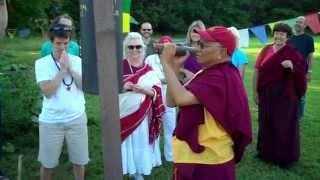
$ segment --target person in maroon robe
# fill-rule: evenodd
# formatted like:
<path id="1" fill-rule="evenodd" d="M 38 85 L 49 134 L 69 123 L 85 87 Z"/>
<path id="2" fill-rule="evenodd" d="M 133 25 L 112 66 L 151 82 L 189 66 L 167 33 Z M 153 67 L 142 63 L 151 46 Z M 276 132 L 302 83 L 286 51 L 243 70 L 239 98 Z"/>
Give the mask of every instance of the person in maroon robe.
<path id="1" fill-rule="evenodd" d="M 258 118 L 259 124 L 257 149 L 259 158 L 263 160 L 272 162 L 281 166 L 282 167 L 286 167 L 293 162 L 298 161 L 300 152 L 299 137 L 298 106 L 298 100 L 305 94 L 306 88 L 306 79 L 304 73 L 304 63 L 302 57 L 296 49 L 286 43 L 292 32 L 290 26 L 284 23 L 279 23 L 274 26 L 273 33 L 274 44 L 268 45 L 262 49 L 256 61 L 253 85 L 254 98 L 259 108 L 259 114 Z"/>
<path id="2" fill-rule="evenodd" d="M 201 36 L 200 45 L 200 49 L 197 55 L 197 60 L 204 68 L 200 71 L 184 86 L 179 83 L 177 75 L 188 55 L 184 57 L 174 57 L 176 45 L 172 44 L 166 44 L 161 55 L 161 62 L 163 66 L 168 85 L 167 94 L 167 104 L 173 107 L 178 105 L 179 111 L 178 118 L 173 140 L 174 172 L 174 180 L 235 180 L 235 164 L 241 160 L 246 146 L 250 143 L 252 139 L 251 120 L 247 96 L 239 72 L 232 64 L 230 60 L 230 56 L 233 52 L 235 48 L 235 38 L 227 28 L 220 26 L 215 26 L 204 30 L 195 30 Z"/>

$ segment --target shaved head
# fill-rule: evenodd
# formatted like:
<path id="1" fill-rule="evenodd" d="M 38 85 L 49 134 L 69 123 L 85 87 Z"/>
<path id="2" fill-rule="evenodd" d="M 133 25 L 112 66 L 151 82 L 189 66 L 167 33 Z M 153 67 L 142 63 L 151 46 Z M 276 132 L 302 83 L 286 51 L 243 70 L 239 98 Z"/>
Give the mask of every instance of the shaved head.
<path id="1" fill-rule="evenodd" d="M 141 24 L 140 28 L 140 32 L 143 37 L 144 40 L 149 41 L 149 38 L 150 40 L 152 33 L 153 35 L 153 29 L 151 23 L 147 22 L 145 22 Z"/>
<path id="2" fill-rule="evenodd" d="M 297 16 L 296 22 L 294 26 L 295 31 L 296 35 L 302 34 L 304 33 L 304 29 L 305 29 L 307 25 L 306 22 L 306 18 L 303 16 L 299 16 L 298 18 Z"/>

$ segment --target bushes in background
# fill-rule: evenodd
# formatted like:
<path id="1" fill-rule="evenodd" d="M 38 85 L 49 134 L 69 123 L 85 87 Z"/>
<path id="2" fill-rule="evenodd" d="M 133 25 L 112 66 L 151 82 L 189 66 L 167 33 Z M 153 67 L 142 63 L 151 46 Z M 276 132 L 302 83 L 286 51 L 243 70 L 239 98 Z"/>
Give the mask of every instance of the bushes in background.
<path id="1" fill-rule="evenodd" d="M 1 91 L 2 121 L 2 127 L 1 131 L 2 137 L 5 141 L 18 143 L 20 148 L 27 146 L 33 146 L 37 141 L 37 123 L 34 121 L 37 121 L 37 117 L 36 117 L 40 110 L 41 104 L 41 95 L 37 86 L 35 82 L 34 75 L 34 69 L 27 64 L 20 63 L 14 62 L 15 56 L 8 52 L 0 51 L 0 73 L 1 71 L 0 79 Z"/>

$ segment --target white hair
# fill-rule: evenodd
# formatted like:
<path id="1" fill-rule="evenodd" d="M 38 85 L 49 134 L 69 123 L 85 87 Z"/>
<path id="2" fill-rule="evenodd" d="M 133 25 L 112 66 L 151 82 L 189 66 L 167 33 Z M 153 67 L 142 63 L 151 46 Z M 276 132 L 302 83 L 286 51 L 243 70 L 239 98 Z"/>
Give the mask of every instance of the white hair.
<path id="1" fill-rule="evenodd" d="M 146 47 L 143 41 L 142 37 L 139 33 L 135 32 L 129 32 L 125 38 L 123 42 L 123 51 L 124 59 L 127 58 L 128 50 L 128 48 L 127 47 L 132 40 L 138 40 L 140 45 L 142 45 L 143 50 L 142 48 L 143 58 L 145 55 L 145 53 Z"/>
<path id="2" fill-rule="evenodd" d="M 299 16 L 298 18 L 297 16 L 297 21 L 298 19 L 301 20 L 305 21 L 307 19 L 303 16 Z"/>
<path id="3" fill-rule="evenodd" d="M 236 47 L 239 48 L 240 34 L 237 28 L 232 26 L 232 27 L 227 28 L 232 32 L 232 33 L 234 36 L 236 40 Z"/>

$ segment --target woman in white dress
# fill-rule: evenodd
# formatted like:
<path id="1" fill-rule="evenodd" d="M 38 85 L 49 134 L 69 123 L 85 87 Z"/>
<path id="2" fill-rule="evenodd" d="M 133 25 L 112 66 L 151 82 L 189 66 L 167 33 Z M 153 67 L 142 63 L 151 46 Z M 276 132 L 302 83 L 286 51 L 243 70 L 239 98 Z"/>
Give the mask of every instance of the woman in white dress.
<path id="1" fill-rule="evenodd" d="M 124 49 L 123 72 L 123 93 L 119 94 L 120 110 L 121 135 L 122 143 L 121 147 L 122 153 L 122 162 L 123 174 L 128 174 L 135 177 L 135 179 L 143 179 L 143 175 L 150 175 L 153 167 L 161 165 L 161 155 L 159 147 L 159 138 L 161 121 L 161 117 L 165 109 L 165 108 L 162 102 L 161 83 L 156 74 L 149 65 L 144 64 L 145 48 L 141 35 L 135 32 L 131 32 L 126 37 L 123 44 Z"/>

